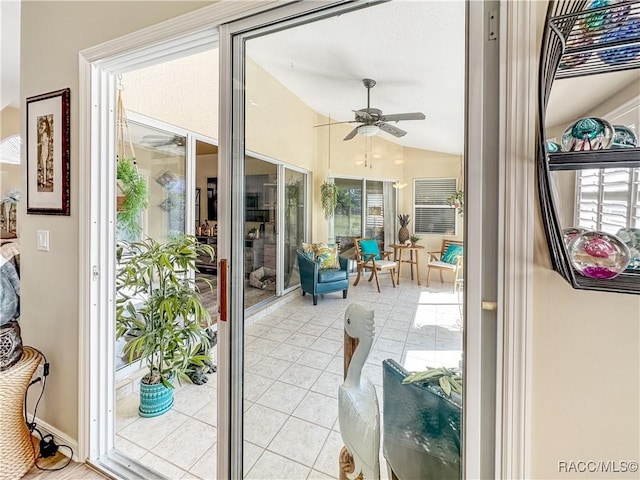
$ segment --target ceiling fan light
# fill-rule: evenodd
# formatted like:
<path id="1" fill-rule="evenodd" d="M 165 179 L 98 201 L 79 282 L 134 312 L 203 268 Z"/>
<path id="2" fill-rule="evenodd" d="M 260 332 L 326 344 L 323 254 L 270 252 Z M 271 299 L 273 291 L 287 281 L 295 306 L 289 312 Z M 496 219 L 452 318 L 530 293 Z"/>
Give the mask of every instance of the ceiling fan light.
<path id="1" fill-rule="evenodd" d="M 379 131 L 380 129 L 378 126 L 374 125 L 363 125 L 359 127 L 358 128 L 358 133 L 362 135 L 367 137 L 376 135 Z"/>

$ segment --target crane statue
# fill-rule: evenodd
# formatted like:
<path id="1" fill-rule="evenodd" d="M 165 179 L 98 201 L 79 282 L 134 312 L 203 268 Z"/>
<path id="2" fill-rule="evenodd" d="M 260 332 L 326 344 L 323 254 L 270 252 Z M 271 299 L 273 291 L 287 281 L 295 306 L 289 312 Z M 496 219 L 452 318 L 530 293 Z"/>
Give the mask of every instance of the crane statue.
<path id="1" fill-rule="evenodd" d="M 375 328 L 373 310 L 368 310 L 358 304 L 351 304 L 346 310 L 344 319 L 345 337 L 345 367 L 346 373 L 344 382 L 339 388 L 339 422 L 341 435 L 345 445 L 340 454 L 341 478 L 372 480 L 379 480 L 380 476 L 379 454 L 380 446 L 380 418 L 378 401 L 374 385 L 366 378 L 361 377 L 362 369 L 372 346 Z M 349 343 L 357 345 L 349 363 Z"/>

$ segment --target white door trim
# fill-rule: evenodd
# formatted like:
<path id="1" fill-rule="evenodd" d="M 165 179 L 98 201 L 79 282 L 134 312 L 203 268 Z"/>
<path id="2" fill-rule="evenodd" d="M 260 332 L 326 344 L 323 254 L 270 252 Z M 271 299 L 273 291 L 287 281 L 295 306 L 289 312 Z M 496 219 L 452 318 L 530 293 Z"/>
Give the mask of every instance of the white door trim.
<path id="1" fill-rule="evenodd" d="M 531 405 L 530 401 L 531 371 L 531 327 L 533 299 L 533 253 L 535 198 L 535 189 L 536 80 L 538 57 L 536 2 L 529 0 L 514 1 L 501 0 L 502 15 L 501 22 L 501 91 L 500 157 L 504 172 L 501 178 L 502 207 L 503 215 L 501 238 L 503 247 L 501 271 L 503 288 L 498 293 L 498 303 L 503 321 L 498 323 L 498 347 L 496 413 L 498 424 L 496 439 L 496 478 L 530 478 L 530 465 Z"/>
<path id="2" fill-rule="evenodd" d="M 114 323 L 104 320 L 115 318 L 114 293 L 115 238 L 113 226 L 115 222 L 115 167 L 112 160 L 115 156 L 115 86 L 113 75 L 216 47 L 218 40 L 218 25 L 262 11 L 284 3 L 270 0 L 254 2 L 220 2 L 84 50 L 79 53 L 79 155 L 83 160 L 79 166 L 79 197 L 88 200 L 79 204 L 79 318 L 78 458 L 82 461 L 96 461 L 113 447 L 114 375 L 113 357 L 114 353 L 113 341 L 104 341 L 114 337 Z"/>

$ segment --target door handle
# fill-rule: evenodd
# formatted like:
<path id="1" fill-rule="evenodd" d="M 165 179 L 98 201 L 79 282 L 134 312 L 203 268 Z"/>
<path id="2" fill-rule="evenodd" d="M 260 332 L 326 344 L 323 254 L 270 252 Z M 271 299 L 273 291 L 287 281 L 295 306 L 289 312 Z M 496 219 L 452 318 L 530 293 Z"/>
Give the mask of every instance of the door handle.
<path id="1" fill-rule="evenodd" d="M 483 310 L 490 311 L 497 311 L 497 302 L 489 301 L 482 301 L 482 302 L 481 306 Z"/>
<path id="2" fill-rule="evenodd" d="M 227 296 L 228 288 L 227 281 L 228 259 L 220 259 L 218 266 L 219 288 L 218 312 L 220 321 L 227 322 Z"/>

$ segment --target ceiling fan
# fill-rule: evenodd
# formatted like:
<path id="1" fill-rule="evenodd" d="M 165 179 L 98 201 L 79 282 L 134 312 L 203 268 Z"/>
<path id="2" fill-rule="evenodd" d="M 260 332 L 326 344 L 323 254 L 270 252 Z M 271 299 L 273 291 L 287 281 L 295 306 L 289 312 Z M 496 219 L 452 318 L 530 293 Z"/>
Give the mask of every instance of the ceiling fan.
<path id="1" fill-rule="evenodd" d="M 353 129 L 344 139 L 345 141 L 353 138 L 359 133 L 365 136 L 373 136 L 381 130 L 397 137 L 403 137 L 407 132 L 387 122 L 396 122 L 407 120 L 425 120 L 425 115 L 420 112 L 403 113 L 386 115 L 379 109 L 370 107 L 370 90 L 376 85 L 376 81 L 372 79 L 366 78 L 362 81 L 367 91 L 367 107 L 359 110 L 352 110 L 355 114 L 355 120 L 350 121 L 330 123 L 316 126 L 325 126 L 344 123 L 358 123 L 362 124 Z"/>
<path id="2" fill-rule="evenodd" d="M 153 135 L 144 135 L 140 141 L 140 144 L 152 147 L 171 146 L 184 147 L 186 142 L 185 137 L 178 135 L 161 135 L 163 134 Z"/>

